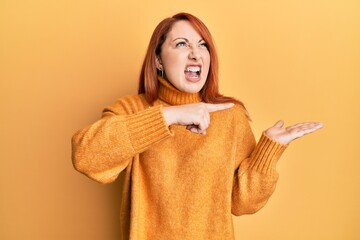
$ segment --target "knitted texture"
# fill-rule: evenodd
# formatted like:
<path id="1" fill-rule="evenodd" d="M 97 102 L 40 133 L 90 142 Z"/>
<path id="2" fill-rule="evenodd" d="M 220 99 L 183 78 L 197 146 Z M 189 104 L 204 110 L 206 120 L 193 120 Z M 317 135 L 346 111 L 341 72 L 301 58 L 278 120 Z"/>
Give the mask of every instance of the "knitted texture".
<path id="1" fill-rule="evenodd" d="M 159 98 L 151 105 L 147 103 L 143 95 L 126 96 L 104 109 L 102 119 L 78 131 L 72 138 L 72 159 L 75 168 L 89 177 L 101 183 L 111 183 L 124 170 L 125 174 L 120 215 L 122 239 L 140 240 L 169 239 L 193 240 L 212 239 L 226 240 L 234 238 L 231 214 L 238 215 L 254 213 L 264 206 L 273 192 L 278 178 L 275 166 L 286 146 L 272 140 L 263 133 L 257 145 L 244 110 L 238 105 L 226 110 L 210 113 L 211 122 L 206 135 L 194 134 L 183 126 L 173 125 L 168 128 L 161 110 L 166 106 L 201 102 L 199 94 L 189 94 L 178 91 L 164 80 L 160 78 Z"/>

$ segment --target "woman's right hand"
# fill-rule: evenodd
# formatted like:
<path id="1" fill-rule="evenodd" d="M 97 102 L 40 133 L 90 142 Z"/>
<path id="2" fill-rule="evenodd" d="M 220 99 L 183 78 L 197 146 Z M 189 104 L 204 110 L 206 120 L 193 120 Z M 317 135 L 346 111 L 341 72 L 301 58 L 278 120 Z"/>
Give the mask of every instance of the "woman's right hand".
<path id="1" fill-rule="evenodd" d="M 168 126 L 173 125 L 181 125 L 186 126 L 186 128 L 192 132 L 201 134 L 206 135 L 206 130 L 209 126 L 210 122 L 210 112 L 214 112 L 223 110 L 228 109 L 235 105 L 232 103 L 216 104 L 206 103 L 200 102 L 200 103 L 163 107 L 163 114 L 166 122 Z"/>

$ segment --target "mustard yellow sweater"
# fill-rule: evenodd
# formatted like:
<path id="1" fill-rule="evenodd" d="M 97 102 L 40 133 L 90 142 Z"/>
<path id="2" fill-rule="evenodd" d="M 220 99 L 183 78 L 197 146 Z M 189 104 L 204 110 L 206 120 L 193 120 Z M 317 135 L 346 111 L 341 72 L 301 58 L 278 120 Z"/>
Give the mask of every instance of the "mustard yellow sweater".
<path id="1" fill-rule="evenodd" d="M 286 147 L 270 139 L 263 133 L 258 143 L 256 143 L 243 108 L 237 105 L 230 109 L 211 113 L 211 122 L 206 135 L 194 134 L 182 126 L 173 125 L 167 128 L 162 112 L 162 107 L 168 105 L 187 104 L 201 101 L 199 94 L 189 94 L 178 91 L 164 80 L 160 79 L 159 99 L 150 105 L 142 95 L 126 96 L 104 109 L 102 119 L 76 132 L 72 139 L 73 154 L 72 159 L 75 168 L 89 177 L 101 183 L 109 183 L 115 180 L 121 171 L 125 170 L 125 177 L 120 214 L 122 239 L 141 240 L 217 240 L 225 240 L 234 239 L 232 220 L 232 215 L 252 214 L 263 207 L 274 190 L 278 175 L 275 169 L 276 162 Z"/>

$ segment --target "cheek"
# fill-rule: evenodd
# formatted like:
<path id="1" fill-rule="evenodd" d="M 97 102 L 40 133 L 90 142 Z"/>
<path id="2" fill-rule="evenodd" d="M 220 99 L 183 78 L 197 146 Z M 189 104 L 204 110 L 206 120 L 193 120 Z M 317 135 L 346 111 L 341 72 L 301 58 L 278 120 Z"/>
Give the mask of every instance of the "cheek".
<path id="1" fill-rule="evenodd" d="M 163 65 L 165 69 L 166 72 L 166 70 L 171 71 L 176 71 L 181 69 L 181 59 L 178 55 L 174 54 L 170 55 L 167 56 L 167 57 L 163 59 Z"/>
<path id="2" fill-rule="evenodd" d="M 210 56 L 208 53 L 205 58 L 204 64 L 205 62 L 207 69 L 207 73 L 208 73 L 210 66 Z"/>
<path id="3" fill-rule="evenodd" d="M 207 65 L 210 65 L 210 58 L 211 60 L 210 53 L 207 51 L 203 53 L 203 58 L 205 63 L 206 62 Z"/>

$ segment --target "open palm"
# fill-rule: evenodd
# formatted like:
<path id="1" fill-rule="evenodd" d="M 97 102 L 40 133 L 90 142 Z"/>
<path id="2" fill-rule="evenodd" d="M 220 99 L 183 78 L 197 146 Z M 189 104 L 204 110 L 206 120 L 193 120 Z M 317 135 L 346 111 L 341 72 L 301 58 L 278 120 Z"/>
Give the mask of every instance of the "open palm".
<path id="1" fill-rule="evenodd" d="M 272 127 L 266 130 L 266 133 L 270 138 L 283 144 L 288 144 L 292 141 L 305 135 L 313 132 L 323 127 L 323 124 L 319 122 L 304 122 L 283 128 L 284 122 L 285 121 L 280 120 Z"/>

